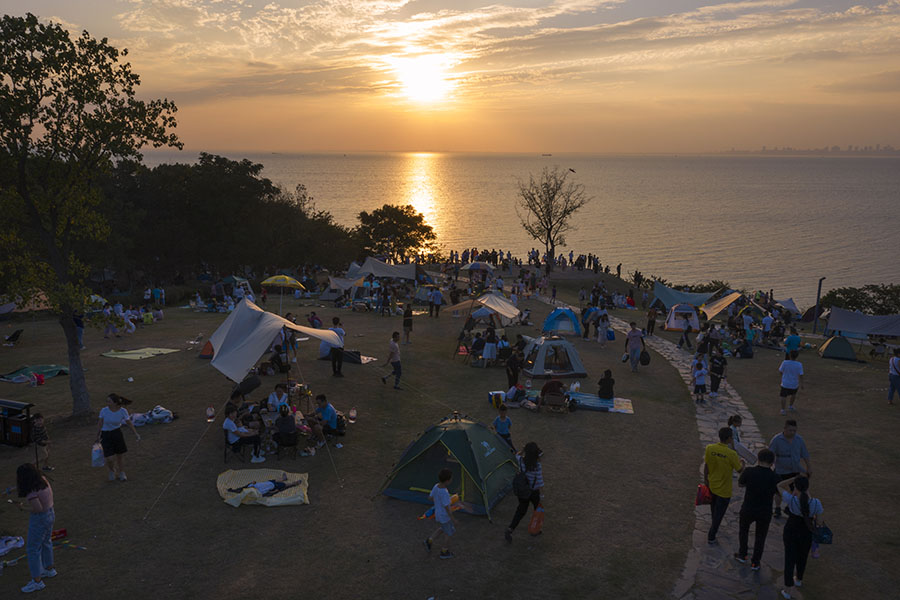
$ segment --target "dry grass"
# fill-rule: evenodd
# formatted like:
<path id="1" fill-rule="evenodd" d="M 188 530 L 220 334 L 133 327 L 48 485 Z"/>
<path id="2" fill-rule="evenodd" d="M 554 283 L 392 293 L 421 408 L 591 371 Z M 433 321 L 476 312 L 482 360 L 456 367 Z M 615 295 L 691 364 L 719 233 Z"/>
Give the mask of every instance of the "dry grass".
<path id="1" fill-rule="evenodd" d="M 403 347 L 404 391 L 380 384 L 389 333 L 401 320 L 342 311 L 349 347 L 379 358 L 375 366 L 345 365 L 345 379 L 332 379 L 328 362 L 314 361 L 317 343 L 301 344 L 302 374 L 315 393 L 325 392 L 339 409 L 358 408 L 360 416 L 339 449 L 331 449 L 338 476 L 325 453 L 312 458 L 269 460 L 264 465 L 310 473 L 311 506 L 270 509 L 226 506 L 215 492 L 215 478 L 222 469 L 221 417 L 208 431 L 203 412 L 207 404 L 221 405 L 232 386 L 193 350 L 136 362 L 99 357 L 101 350 L 157 346 L 181 348 L 200 331 L 208 337 L 223 317 L 170 309 L 166 321 L 139 331 L 135 337 L 108 341 L 89 329 L 85 359 L 94 408 L 101 408 L 105 394 L 115 391 L 134 399 L 136 411 L 162 404 L 181 415 L 173 424 L 143 428 L 140 444 L 128 434 L 127 483 L 107 483 L 105 470 L 89 468 L 88 454 L 97 424 L 57 419 L 51 426 L 58 527 L 67 527 L 71 539 L 88 550 L 58 550 L 59 575 L 42 594 L 46 598 L 161 597 L 238 597 L 265 592 L 280 597 L 300 591 L 328 598 L 529 598 L 662 597 L 667 595 L 682 567 L 693 523 L 692 488 L 696 473 L 697 435 L 690 401 L 674 370 L 659 358 L 635 377 L 617 362 L 622 348 L 576 341 L 591 378 L 582 384 L 592 390 L 603 369 L 611 366 L 617 379 L 617 395 L 634 399 L 635 416 L 582 412 L 563 416 L 512 411 L 514 442 L 537 440 L 545 451 L 547 519 L 544 536 L 530 539 L 523 523 L 510 547 L 501 534 L 514 509 L 514 499 L 506 498 L 494 509 L 495 521 L 462 515 L 453 547 L 458 557 L 446 562 L 426 553 L 421 541 L 432 526 L 415 519 L 425 507 L 375 495 L 393 462 L 420 431 L 455 409 L 487 422 L 495 415 L 486 402 L 486 391 L 506 387 L 503 369 L 473 369 L 450 357 L 461 320 L 417 318 L 412 346 Z M 22 365 L 66 361 L 58 326 L 50 320 L 27 322 L 20 347 L 0 349 L 0 370 L 6 372 Z M 66 378 L 59 376 L 40 388 L 3 384 L 0 393 L 5 398 L 34 402 L 45 415 L 66 415 L 70 408 Z M 30 451 L 0 446 L 0 469 L 3 488 L 13 484 L 15 466 L 30 459 Z M 26 515 L 5 504 L 0 513 L 0 534 L 25 533 Z M 26 566 L 9 567 L 0 580 L 0 595 L 7 596 L 28 579 Z M 547 307 L 531 302 L 536 323 L 547 314 Z M 199 438 L 199 443 L 178 474 L 172 477 Z M 172 480 L 146 521 L 143 516 Z M 330 318 L 336 311 L 318 308 L 317 313 Z M 264 378 L 266 394 L 277 378 Z M 230 460 L 227 468 L 250 468 Z"/>

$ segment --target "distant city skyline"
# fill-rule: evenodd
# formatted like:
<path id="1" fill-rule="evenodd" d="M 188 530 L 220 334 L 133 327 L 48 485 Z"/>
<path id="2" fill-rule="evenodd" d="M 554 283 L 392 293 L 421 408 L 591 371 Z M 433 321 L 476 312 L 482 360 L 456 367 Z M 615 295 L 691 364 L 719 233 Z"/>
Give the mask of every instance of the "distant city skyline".
<path id="1" fill-rule="evenodd" d="M 263 152 L 423 151 L 641 153 L 666 152 L 718 152 L 730 148 L 855 146 L 900 139 L 900 0 L 362 0 L 59 0 L 4 0 L 4 12 L 19 15 L 29 12 L 129 49 L 128 60 L 142 79 L 141 96 L 173 99 L 179 107 L 178 132 L 189 154 L 213 148 Z"/>

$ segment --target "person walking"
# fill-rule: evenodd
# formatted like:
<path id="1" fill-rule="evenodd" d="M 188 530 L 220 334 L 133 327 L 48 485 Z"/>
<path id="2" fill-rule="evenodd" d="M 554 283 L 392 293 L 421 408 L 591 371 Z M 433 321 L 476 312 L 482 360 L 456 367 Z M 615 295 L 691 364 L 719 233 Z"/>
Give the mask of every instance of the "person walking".
<path id="1" fill-rule="evenodd" d="M 893 405 L 893 398 L 895 391 L 900 398 L 900 347 L 894 349 L 894 356 L 889 359 L 889 377 L 888 400 L 888 404 Z"/>
<path id="2" fill-rule="evenodd" d="M 719 394 L 718 392 L 722 380 L 726 378 L 727 360 L 717 347 L 713 345 L 709 362 L 710 380 L 711 386 L 709 395 L 711 399 L 717 399 Z"/>
<path id="3" fill-rule="evenodd" d="M 127 449 L 122 431 L 122 425 L 127 424 L 135 435 L 137 441 L 141 441 L 141 436 L 137 432 L 133 422 L 125 406 L 131 403 L 131 401 L 112 392 L 107 399 L 107 406 L 100 410 L 96 441 L 101 444 L 109 473 L 109 481 L 113 481 L 117 478 L 122 481 L 128 480 L 124 471 L 124 455 Z"/>
<path id="4" fill-rule="evenodd" d="M 655 308 L 651 307 L 648 311 L 646 316 L 647 320 L 646 330 L 648 336 L 653 336 L 655 328 L 657 316 L 657 312 Z"/>
<path id="5" fill-rule="evenodd" d="M 401 368 L 400 351 L 398 342 L 400 341 L 400 333 L 395 331 L 392 334 L 391 340 L 389 342 L 389 355 L 387 360 L 392 368 L 391 374 L 383 376 L 381 379 L 383 384 L 386 383 L 387 378 L 393 375 L 395 379 L 394 385 L 394 389 L 400 390 Z"/>
<path id="6" fill-rule="evenodd" d="M 519 373 L 522 366 L 522 356 L 518 351 L 513 350 L 506 362 L 506 372 L 508 380 L 507 388 L 510 388 L 518 384 Z"/>
<path id="7" fill-rule="evenodd" d="M 740 475 L 738 484 L 746 489 L 739 515 L 739 550 L 734 556 L 739 563 L 745 563 L 747 559 L 749 531 L 751 525 L 755 525 L 755 534 L 753 552 L 751 559 L 751 570 L 759 571 L 768 531 L 772 516 L 773 499 L 778 492 L 777 486 L 780 480 L 772 468 L 776 456 L 771 450 L 761 449 L 757 455 L 758 465 L 746 468 Z"/>
<path id="8" fill-rule="evenodd" d="M 784 480 L 779 483 L 780 498 L 785 505 L 788 518 L 783 531 L 784 555 L 784 587 L 781 591 L 781 596 L 786 599 L 792 598 L 792 587 L 801 587 L 812 542 L 812 534 L 816 521 L 824 513 L 821 501 L 809 495 L 809 478 L 800 475 L 795 478 Z"/>
<path id="9" fill-rule="evenodd" d="M 406 345 L 411 344 L 410 337 L 413 327 L 413 316 L 412 305 L 408 302 L 404 308 L 402 324 L 405 338 L 404 344 Z"/>
<path id="10" fill-rule="evenodd" d="M 440 527 L 424 541 L 425 548 L 430 551 L 436 538 L 443 533 L 449 541 L 455 533 L 455 520 L 452 515 L 451 498 L 447 487 L 452 479 L 452 470 L 445 468 L 438 473 L 438 482 L 432 489 L 428 498 L 433 501 L 435 519 Z M 449 559 L 455 557 L 445 542 L 440 554 L 440 559 Z"/>
<path id="11" fill-rule="evenodd" d="M 636 322 L 630 322 L 630 331 L 627 333 L 625 342 L 626 350 L 630 360 L 632 372 L 637 372 L 641 353 L 645 346 L 643 333 L 637 327 Z"/>
<path id="12" fill-rule="evenodd" d="M 542 453 L 536 442 L 532 441 L 527 443 L 521 452 L 516 455 L 520 471 L 525 475 L 530 493 L 526 496 L 522 495 L 518 496 L 518 505 L 509 526 L 503 534 L 508 543 L 512 543 L 512 534 L 527 512 L 529 503 L 537 510 L 543 496 L 542 492 L 544 485 L 541 461 Z"/>
<path id="13" fill-rule="evenodd" d="M 333 374 L 334 377 L 343 377 L 342 370 L 344 347 L 344 339 L 346 334 L 339 317 L 333 317 L 332 321 L 333 326 L 329 329 L 337 334 L 341 342 L 340 346 L 332 346 L 330 350 L 330 356 Z"/>
<path id="14" fill-rule="evenodd" d="M 439 318 L 440 311 L 443 301 L 442 290 L 438 287 L 436 287 L 433 293 L 434 315 L 435 318 Z"/>
<path id="15" fill-rule="evenodd" d="M 32 580 L 20 589 L 24 594 L 42 590 L 47 586 L 42 579 L 55 577 L 57 573 L 54 567 L 53 545 L 51 535 L 55 519 L 53 491 L 48 481 L 33 464 L 21 464 L 16 471 L 18 497 L 27 499 L 30 512 L 26 548 L 27 561 Z"/>
<path id="16" fill-rule="evenodd" d="M 709 488 L 712 495 L 711 508 L 711 523 L 708 531 L 707 540 L 709 544 L 715 544 L 718 530 L 729 505 L 732 494 L 733 471 L 742 472 L 745 465 L 744 460 L 739 458 L 735 450 L 730 447 L 733 433 L 730 427 L 719 428 L 718 434 L 719 442 L 706 446 L 704 457 L 704 482 Z"/>
<path id="17" fill-rule="evenodd" d="M 790 352 L 787 359 L 781 363 L 778 371 L 782 373 L 780 394 L 781 408 L 780 413 L 783 417 L 786 413 L 786 399 L 790 398 L 788 409 L 794 411 L 794 404 L 798 390 L 803 388 L 803 376 L 804 372 L 802 363 L 797 360 L 799 354 L 797 350 Z"/>
<path id="18" fill-rule="evenodd" d="M 689 336 L 692 330 L 688 314 L 684 313 L 680 315 L 680 322 L 682 334 L 677 345 L 680 350 L 682 346 L 686 346 L 688 350 L 692 350 L 692 344 Z"/>
<path id="19" fill-rule="evenodd" d="M 811 476 L 811 466 L 809 453 L 802 437 L 796 433 L 798 428 L 796 420 L 790 419 L 785 421 L 783 432 L 775 435 L 770 442 L 769 447 L 775 454 L 775 472 L 782 481 L 794 478 L 802 473 L 808 478 Z M 774 510 L 775 519 L 781 517 L 781 498 L 776 495 L 776 506 Z"/>

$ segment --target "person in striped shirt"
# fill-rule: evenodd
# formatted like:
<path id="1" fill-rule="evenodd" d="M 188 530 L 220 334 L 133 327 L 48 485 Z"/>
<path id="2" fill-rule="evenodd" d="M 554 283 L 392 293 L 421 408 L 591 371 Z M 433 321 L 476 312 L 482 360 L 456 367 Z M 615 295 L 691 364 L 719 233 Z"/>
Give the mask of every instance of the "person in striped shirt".
<path id="1" fill-rule="evenodd" d="M 520 470 L 526 474 L 529 486 L 532 491 L 530 496 L 526 498 L 518 498 L 518 505 L 512 520 L 505 532 L 505 538 L 507 542 L 511 542 L 513 532 L 527 512 L 529 503 L 536 509 L 541 501 L 544 484 L 540 459 L 542 453 L 536 442 L 527 442 L 521 453 L 516 454 Z"/>

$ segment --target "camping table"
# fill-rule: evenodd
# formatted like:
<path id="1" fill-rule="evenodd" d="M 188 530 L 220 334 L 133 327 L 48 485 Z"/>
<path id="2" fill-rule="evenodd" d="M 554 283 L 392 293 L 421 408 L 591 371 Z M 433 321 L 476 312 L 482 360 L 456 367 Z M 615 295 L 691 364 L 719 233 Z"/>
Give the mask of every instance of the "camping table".
<path id="1" fill-rule="evenodd" d="M 35 404 L 0 399 L 0 443 L 14 446 L 23 447 L 29 445 L 31 434 L 31 420 L 30 409 Z"/>

